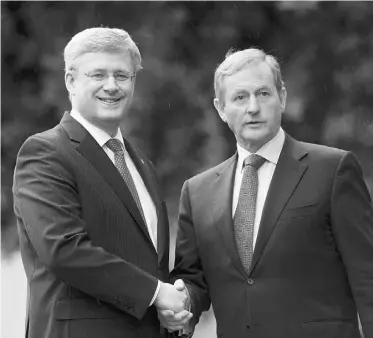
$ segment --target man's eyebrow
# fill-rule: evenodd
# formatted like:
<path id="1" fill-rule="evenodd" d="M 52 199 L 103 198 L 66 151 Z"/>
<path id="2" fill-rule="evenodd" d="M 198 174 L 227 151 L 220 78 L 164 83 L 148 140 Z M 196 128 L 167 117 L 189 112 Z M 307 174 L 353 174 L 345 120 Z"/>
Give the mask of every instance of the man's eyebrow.
<path id="1" fill-rule="evenodd" d="M 89 72 L 96 71 L 102 71 L 100 72 L 107 71 L 105 69 L 101 68 L 94 68 L 89 71 Z"/>
<path id="2" fill-rule="evenodd" d="M 251 91 L 244 88 L 237 88 L 239 89 L 235 89 L 232 93 L 234 95 L 240 93 L 248 93 Z M 271 87 L 267 85 L 264 85 L 259 87 L 253 92 L 256 92 L 264 90 L 272 91 Z"/>
<path id="3" fill-rule="evenodd" d="M 108 70 L 103 68 L 93 68 L 93 69 L 88 72 L 108 72 Z M 113 73 L 123 72 L 124 73 L 131 73 L 128 70 L 124 69 L 117 69 L 113 70 Z"/>
<path id="4" fill-rule="evenodd" d="M 233 92 L 233 94 L 242 93 L 248 93 L 249 91 L 247 89 L 243 88 L 237 88 L 239 89 L 235 89 Z"/>
<path id="5" fill-rule="evenodd" d="M 258 91 L 266 90 L 271 92 L 273 91 L 271 87 L 267 85 L 263 85 L 265 86 L 262 86 L 255 90 L 255 92 L 260 92 Z"/>
<path id="6" fill-rule="evenodd" d="M 256 90 L 261 90 L 266 89 L 271 90 L 270 86 L 266 85 L 264 85 L 260 87 Z"/>

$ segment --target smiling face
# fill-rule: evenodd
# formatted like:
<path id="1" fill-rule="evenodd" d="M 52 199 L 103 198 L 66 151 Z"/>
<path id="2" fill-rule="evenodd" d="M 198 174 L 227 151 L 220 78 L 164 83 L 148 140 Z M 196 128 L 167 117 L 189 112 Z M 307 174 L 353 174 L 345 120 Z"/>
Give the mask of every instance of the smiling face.
<path id="1" fill-rule="evenodd" d="M 65 77 L 66 86 L 70 94 L 72 104 L 72 108 L 77 110 L 83 117 L 94 125 L 111 135 L 116 134 L 119 124 L 123 119 L 128 110 L 133 96 L 134 88 L 134 80 L 127 77 L 133 74 L 132 61 L 129 52 L 115 53 L 97 52 L 95 53 L 86 53 L 76 59 L 75 66 L 75 70 L 67 73 Z"/>
<path id="2" fill-rule="evenodd" d="M 226 122 L 235 135 L 238 143 L 253 154 L 264 144 L 273 138 L 279 130 L 281 123 L 281 117 L 284 110 L 286 99 L 286 90 L 283 88 L 279 95 L 276 89 L 272 72 L 269 66 L 266 63 L 262 62 L 258 64 L 249 64 L 230 76 L 225 76 L 222 81 L 222 98 L 214 98 L 214 104 L 222 120 Z"/>

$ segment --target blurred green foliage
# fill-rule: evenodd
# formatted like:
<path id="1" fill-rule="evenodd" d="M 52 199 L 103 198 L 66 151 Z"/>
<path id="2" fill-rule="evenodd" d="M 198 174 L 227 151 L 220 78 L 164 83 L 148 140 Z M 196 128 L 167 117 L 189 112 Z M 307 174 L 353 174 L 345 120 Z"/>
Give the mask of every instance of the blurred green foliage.
<path id="1" fill-rule="evenodd" d="M 1 170 L 2 188 L 1 192 L 2 238 L 3 252 L 11 252 L 18 247 L 12 200 L 12 177 L 18 149 L 29 135 L 46 130 L 58 123 L 64 111 L 70 109 L 64 78 L 62 50 L 73 34 L 88 27 L 99 26 L 119 27 L 127 30 L 138 45 L 142 54 L 144 70 L 138 76 L 132 109 L 123 127 L 127 136 L 146 153 L 156 166 L 164 189 L 174 236 L 180 190 L 185 179 L 224 160 L 235 151 L 235 141 L 231 132 L 220 120 L 213 107 L 213 73 L 229 48 L 244 49 L 254 45 L 279 58 L 288 92 L 288 103 L 283 128 L 297 139 L 353 150 L 361 162 L 369 189 L 373 193 L 373 81 L 373 4 L 368 2 L 196 2 L 10 2 L 2 1 L 1 28 L 1 95 L 2 121 L 1 146 L 2 157 Z"/>

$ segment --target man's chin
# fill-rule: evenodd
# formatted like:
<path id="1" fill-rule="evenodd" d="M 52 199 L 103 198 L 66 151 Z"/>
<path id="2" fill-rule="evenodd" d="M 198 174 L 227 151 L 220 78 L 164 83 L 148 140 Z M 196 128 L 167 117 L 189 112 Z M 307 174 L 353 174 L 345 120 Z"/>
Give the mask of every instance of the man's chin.
<path id="1" fill-rule="evenodd" d="M 257 129 L 255 130 L 249 130 L 251 131 L 246 130 L 243 134 L 242 137 L 245 141 L 253 143 L 259 143 L 269 137 L 268 136 L 263 129 L 261 130 Z"/>
<path id="2" fill-rule="evenodd" d="M 119 124 L 123 119 L 125 115 L 125 113 L 123 110 L 119 111 L 107 110 L 102 110 L 101 108 L 101 110 L 97 112 L 96 116 L 93 120 L 100 124 Z"/>
<path id="3" fill-rule="evenodd" d="M 108 107 L 99 107 L 101 108 L 97 110 L 97 115 L 99 118 L 106 119 L 120 119 L 124 116 L 126 111 L 125 108 L 126 107 L 121 106 L 119 107 L 112 107 L 114 108 Z"/>
<path id="4" fill-rule="evenodd" d="M 251 152 L 255 152 L 263 145 L 271 139 L 267 134 L 261 133 L 250 133 L 250 135 L 244 135 L 238 143 L 241 145 L 247 150 Z"/>

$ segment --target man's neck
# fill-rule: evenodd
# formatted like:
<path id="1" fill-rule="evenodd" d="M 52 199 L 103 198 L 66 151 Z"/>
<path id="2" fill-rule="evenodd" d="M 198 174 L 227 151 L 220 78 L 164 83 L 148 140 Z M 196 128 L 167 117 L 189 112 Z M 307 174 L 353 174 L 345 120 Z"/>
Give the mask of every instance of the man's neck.
<path id="1" fill-rule="evenodd" d="M 270 138 L 259 143 L 253 144 L 243 144 L 238 141 L 237 143 L 243 148 L 249 152 L 253 154 L 257 152 L 264 146 L 272 141 L 277 135 L 278 137 L 281 128 L 279 128 L 277 132 Z"/>
<path id="2" fill-rule="evenodd" d="M 106 124 L 102 124 L 94 123 L 91 121 L 89 122 L 101 130 L 106 133 L 111 137 L 115 137 L 118 132 L 119 125 Z"/>

